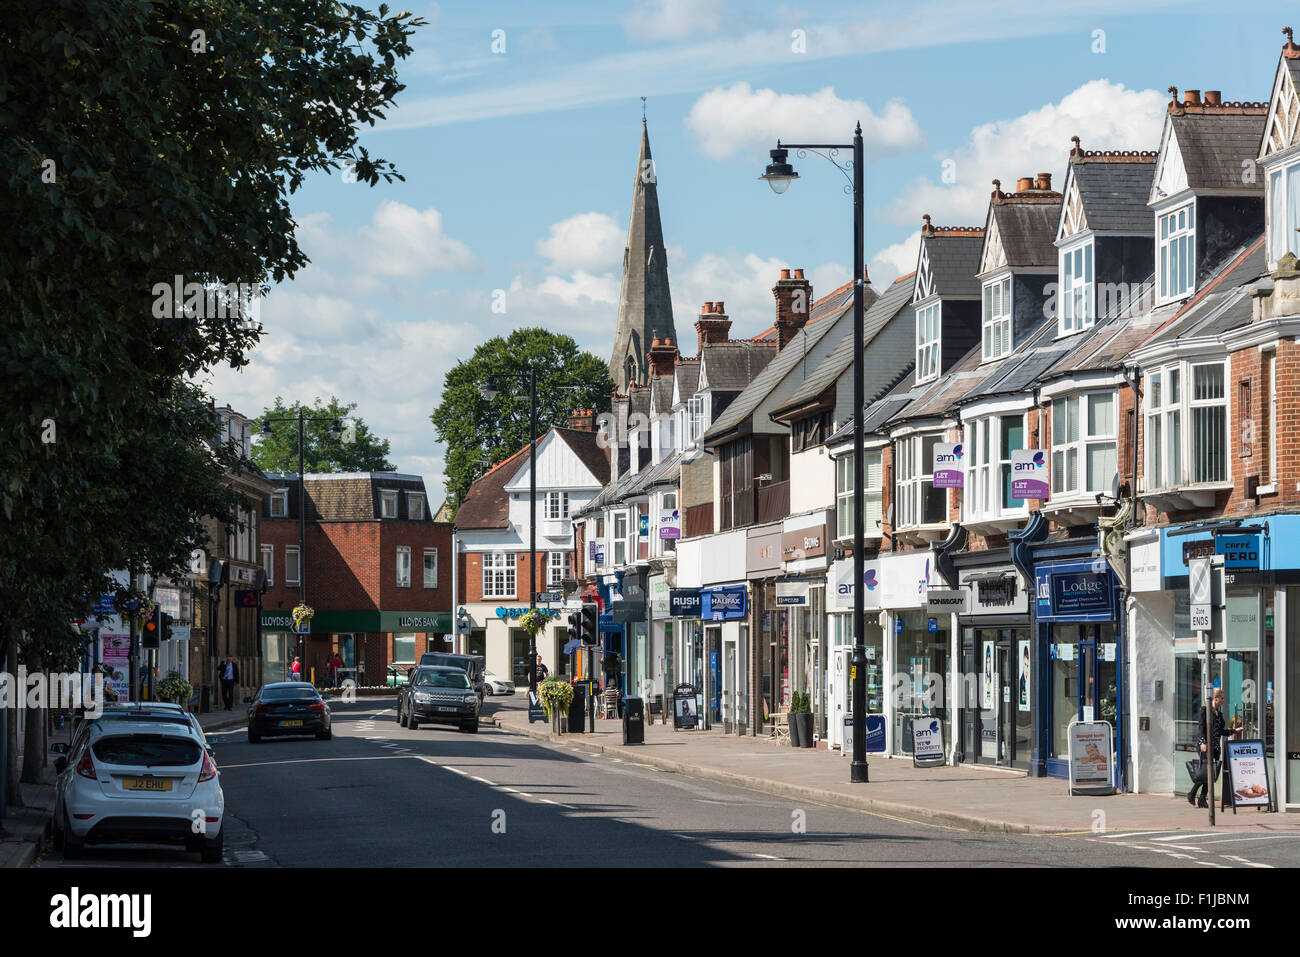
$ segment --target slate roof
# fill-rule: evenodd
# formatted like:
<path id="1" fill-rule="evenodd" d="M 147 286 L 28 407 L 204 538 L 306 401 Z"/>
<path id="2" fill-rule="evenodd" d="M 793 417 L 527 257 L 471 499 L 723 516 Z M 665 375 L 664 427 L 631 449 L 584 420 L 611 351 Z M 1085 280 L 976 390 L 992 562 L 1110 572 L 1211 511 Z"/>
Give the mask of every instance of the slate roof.
<path id="1" fill-rule="evenodd" d="M 707 445 L 710 441 L 729 432 L 744 422 L 805 358 L 807 351 L 822 340 L 837 324 L 839 319 L 851 310 L 850 306 L 842 306 L 837 314 L 815 322 L 809 321 L 728 406 L 702 437 L 702 443 Z"/>
<path id="2" fill-rule="evenodd" d="M 652 407 L 655 412 L 660 414 L 669 412 L 672 406 L 673 386 L 673 378 L 667 374 L 652 379 L 651 383 L 652 399 Z"/>
<path id="3" fill-rule="evenodd" d="M 1252 318 L 1250 292 L 1256 281 L 1267 276 L 1267 255 L 1265 247 L 1265 238 L 1262 234 L 1243 251 L 1229 261 L 1220 274 L 1150 337 L 1146 344 L 1156 344 L 1182 338 L 1217 335 L 1250 322 Z"/>
<path id="4" fill-rule="evenodd" d="M 923 393 L 927 387 L 918 387 L 913 385 L 909 368 L 890 389 L 867 403 L 863 424 L 864 436 L 879 432 L 881 426 Z M 846 423 L 828 437 L 826 443 L 828 447 L 852 440 L 853 432 L 853 421 L 851 417 Z"/>
<path id="5" fill-rule="evenodd" d="M 1264 129 L 1266 109 L 1255 108 L 1253 113 L 1183 113 L 1170 116 L 1172 127 L 1186 172 L 1188 185 L 1192 190 L 1225 189 L 1238 193 L 1263 195 L 1265 191 L 1264 175 L 1256 175 L 1253 182 L 1244 181 L 1242 161 L 1249 160 L 1253 165 Z"/>
<path id="6" fill-rule="evenodd" d="M 1079 190 L 1088 227 L 1095 232 L 1118 232 L 1154 234 L 1153 218 L 1146 204 L 1150 192 L 1156 161 L 1155 153 L 1111 155 L 1079 151 L 1071 156 L 1071 171 Z"/>
<path id="7" fill-rule="evenodd" d="M 830 315 L 835 315 L 846 305 L 851 304 L 853 296 L 853 282 L 851 281 L 837 288 L 830 293 L 814 301 L 809 311 L 808 323 L 815 322 Z M 751 338 L 752 341 L 776 340 L 776 327 L 774 324 Z M 868 279 L 868 285 L 866 291 L 872 291 Z M 870 300 L 865 300 L 865 305 L 870 306 Z"/>
<path id="8" fill-rule="evenodd" d="M 695 394 L 698 388 L 700 368 L 700 363 L 698 359 L 679 360 L 674 369 L 677 385 L 677 394 L 682 396 L 684 401 Z"/>
<path id="9" fill-rule="evenodd" d="M 629 405 L 629 413 L 639 413 L 648 417 L 650 410 L 650 388 L 647 386 L 635 387 L 629 389 L 628 401 Z"/>
<path id="10" fill-rule="evenodd" d="M 381 519 L 380 490 L 400 490 L 425 493 L 425 521 L 431 520 L 428 499 L 423 479 L 419 476 L 389 472 L 360 472 L 362 473 L 306 474 L 304 484 L 308 502 L 307 517 L 310 521 L 334 522 L 377 521 Z M 299 490 L 297 473 L 266 473 L 266 478 L 275 489 L 287 488 L 287 512 L 285 516 L 271 518 L 269 496 L 262 501 L 262 517 L 271 521 L 297 520 Z M 398 519 L 407 520 L 408 497 L 402 494 L 398 499 Z"/>
<path id="11" fill-rule="evenodd" d="M 805 379 L 802 385 L 773 413 L 773 417 L 813 401 L 847 369 L 851 366 L 853 359 L 853 337 L 851 332 L 843 337 Z M 908 274 L 894 281 L 864 312 L 864 348 L 869 348 L 876 334 L 883 329 L 892 318 L 910 307 L 912 292 L 912 275 Z"/>
<path id="12" fill-rule="evenodd" d="M 984 240 L 983 229 L 974 230 L 964 229 L 961 235 L 945 235 L 942 228 L 936 227 L 935 234 L 923 237 L 936 290 L 941 298 L 964 297 L 978 298 L 981 291 L 980 281 L 976 278 Z"/>
<path id="13" fill-rule="evenodd" d="M 708 389 L 715 391 L 726 391 L 741 392 L 768 365 L 776 354 L 776 342 L 756 342 L 744 340 L 731 340 L 724 342 L 706 344 L 702 351 L 702 361 L 708 372 Z"/>
<path id="14" fill-rule="evenodd" d="M 602 448 L 599 433 L 590 431 L 571 429 L 557 426 L 552 429 L 570 448 L 583 465 L 602 482 L 609 473 L 609 447 Z"/>
<path id="15" fill-rule="evenodd" d="M 997 223 L 999 238 L 1006 256 L 1007 266 L 1020 267 L 1057 266 L 1058 257 L 1054 241 L 1061 210 L 1059 193 L 1054 202 L 1017 202 L 1013 193 L 1003 201 L 990 203 L 990 218 Z"/>

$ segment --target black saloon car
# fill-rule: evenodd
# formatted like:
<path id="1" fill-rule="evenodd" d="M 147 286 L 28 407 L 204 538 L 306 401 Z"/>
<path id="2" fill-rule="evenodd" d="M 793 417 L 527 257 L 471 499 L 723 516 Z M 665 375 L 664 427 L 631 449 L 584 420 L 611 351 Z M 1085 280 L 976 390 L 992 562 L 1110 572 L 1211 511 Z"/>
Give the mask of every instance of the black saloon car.
<path id="1" fill-rule="evenodd" d="M 320 741 L 332 738 L 331 713 L 322 696 L 312 684 L 301 681 L 291 681 L 268 684 L 262 687 L 254 698 L 248 699 L 248 741 L 257 744 L 263 737 L 314 734 Z"/>
<path id="2" fill-rule="evenodd" d="M 473 733 L 478 731 L 480 699 L 465 671 L 457 667 L 436 667 L 422 666 L 413 670 L 409 681 L 398 690 L 398 724 L 416 731 L 421 722 L 457 724 L 462 731 Z"/>

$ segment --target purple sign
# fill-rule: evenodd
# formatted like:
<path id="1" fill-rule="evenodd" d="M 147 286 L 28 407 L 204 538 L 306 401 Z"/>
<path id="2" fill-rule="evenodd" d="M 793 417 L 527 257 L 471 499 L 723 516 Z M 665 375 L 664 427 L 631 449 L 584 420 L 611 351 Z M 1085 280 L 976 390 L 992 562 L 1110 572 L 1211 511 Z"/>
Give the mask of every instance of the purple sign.
<path id="1" fill-rule="evenodd" d="M 937 489 L 960 489 L 964 487 L 963 446 L 959 443 L 936 443 L 934 447 L 933 459 L 933 487 Z"/>
<path id="2" fill-rule="evenodd" d="M 1013 450 L 1011 462 L 1012 474 L 1011 499 L 1030 499 L 1047 500 L 1050 494 L 1047 474 L 1045 451 L 1032 449 Z"/>

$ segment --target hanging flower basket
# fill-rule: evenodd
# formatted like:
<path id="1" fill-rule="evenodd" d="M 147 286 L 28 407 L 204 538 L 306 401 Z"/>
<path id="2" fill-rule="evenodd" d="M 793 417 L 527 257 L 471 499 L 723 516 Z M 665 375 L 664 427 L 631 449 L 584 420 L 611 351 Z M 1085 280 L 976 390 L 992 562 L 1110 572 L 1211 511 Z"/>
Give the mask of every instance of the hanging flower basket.
<path id="1" fill-rule="evenodd" d="M 152 617 L 157 606 L 155 602 L 147 596 L 133 591 L 123 591 L 117 593 L 113 601 L 114 609 L 121 618 L 128 621 L 144 622 Z"/>
<path id="2" fill-rule="evenodd" d="M 540 610 L 534 608 L 525 613 L 519 620 L 520 627 L 531 637 L 535 637 L 545 626 L 546 618 Z"/>
<path id="3" fill-rule="evenodd" d="M 292 609 L 292 619 L 296 628 L 301 628 L 312 620 L 315 614 L 314 609 L 304 604 L 299 604 Z"/>

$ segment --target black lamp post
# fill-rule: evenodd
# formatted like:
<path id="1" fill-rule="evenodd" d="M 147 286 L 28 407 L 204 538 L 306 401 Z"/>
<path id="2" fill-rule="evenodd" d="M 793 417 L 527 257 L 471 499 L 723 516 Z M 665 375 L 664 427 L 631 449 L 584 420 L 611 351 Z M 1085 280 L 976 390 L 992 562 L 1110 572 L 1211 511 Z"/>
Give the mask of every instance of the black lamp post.
<path id="1" fill-rule="evenodd" d="M 344 431 L 341 420 L 333 417 L 307 417 L 301 409 L 296 416 L 290 417 L 264 419 L 261 434 L 265 436 L 273 435 L 272 423 L 297 422 L 299 495 L 299 605 L 305 605 L 305 568 L 306 564 L 305 543 L 305 513 L 304 436 L 305 422 L 331 422 L 330 432 L 336 437 L 341 436 Z M 302 665 L 301 678 L 306 678 L 305 639 L 303 635 L 299 634 L 297 644 L 299 652 L 297 656 Z"/>
<path id="2" fill-rule="evenodd" d="M 770 152 L 771 162 L 760 179 L 767 181 L 775 193 L 782 194 L 799 175 L 787 161 L 788 149 L 796 149 L 801 157 L 810 151 L 825 157 L 849 180 L 853 198 L 854 268 L 853 330 L 854 486 L 853 554 L 854 576 L 853 646 L 852 663 L 853 754 L 850 768 L 852 784 L 868 782 L 865 740 L 866 689 L 864 627 L 864 514 L 864 437 L 863 433 L 864 379 L 863 353 L 864 341 L 864 218 L 863 139 L 859 122 L 851 144 L 781 144 Z M 845 164 L 837 160 L 839 151 L 852 149 L 852 160 Z"/>

